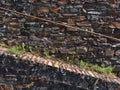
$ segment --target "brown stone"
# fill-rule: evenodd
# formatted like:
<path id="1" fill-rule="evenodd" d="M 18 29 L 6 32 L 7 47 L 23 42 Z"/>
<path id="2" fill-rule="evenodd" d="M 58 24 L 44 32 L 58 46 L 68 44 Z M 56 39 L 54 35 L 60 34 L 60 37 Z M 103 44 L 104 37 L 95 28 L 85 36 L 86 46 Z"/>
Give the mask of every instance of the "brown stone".
<path id="1" fill-rule="evenodd" d="M 21 26 L 20 23 L 19 23 L 12 22 L 8 24 L 12 27 L 20 27 Z"/>
<path id="2" fill-rule="evenodd" d="M 18 42 L 14 39 L 10 40 L 9 40 L 6 42 L 8 46 L 10 46 L 18 44 Z"/>
<path id="3" fill-rule="evenodd" d="M 118 16 L 119 14 L 119 12 L 111 10 L 110 9 L 107 13 L 107 15 L 112 16 Z"/>
<path id="4" fill-rule="evenodd" d="M 33 3 L 37 0 L 29 0 L 29 3 Z"/>
<path id="5" fill-rule="evenodd" d="M 114 55 L 114 50 L 113 50 L 109 48 L 108 47 L 105 51 L 106 56 L 111 57 L 115 56 Z"/>
<path id="6" fill-rule="evenodd" d="M 60 5 L 64 5 L 67 4 L 67 0 L 58 0 L 58 4 Z"/>
<path id="7" fill-rule="evenodd" d="M 85 16 L 78 16 L 77 18 L 76 16 L 76 21 L 81 21 L 86 20 Z"/>
<path id="8" fill-rule="evenodd" d="M 116 21 L 120 21 L 120 18 L 116 18 Z"/>
<path id="9" fill-rule="evenodd" d="M 4 17 L 6 15 L 1 13 L 0 12 L 0 17 Z"/>
<path id="10" fill-rule="evenodd" d="M 112 25 L 113 23 L 114 27 L 120 29 L 120 22 L 113 22 Z"/>
<path id="11" fill-rule="evenodd" d="M 63 43 L 61 42 L 53 42 L 53 46 L 55 47 L 59 47 L 63 45 Z"/>
<path id="12" fill-rule="evenodd" d="M 16 28 L 10 27 L 9 26 L 7 30 L 9 34 L 19 34 L 20 33 L 18 29 Z"/>
<path id="13" fill-rule="evenodd" d="M 69 31 L 78 31 L 78 29 L 74 27 L 70 27 L 66 29 Z"/>
<path id="14" fill-rule="evenodd" d="M 57 13 L 58 12 L 58 8 L 56 7 L 51 7 L 50 10 L 52 13 Z"/>
<path id="15" fill-rule="evenodd" d="M 68 19 L 68 24 L 71 25 L 75 25 L 75 19 L 71 18 Z"/>
<path id="16" fill-rule="evenodd" d="M 115 4 L 110 4 L 110 7 L 115 8 L 117 8 L 117 5 Z"/>
<path id="17" fill-rule="evenodd" d="M 77 22 L 76 25 L 82 27 L 82 26 L 86 27 L 90 27 L 92 25 L 88 22 Z"/>
<path id="18" fill-rule="evenodd" d="M 36 12 L 37 14 L 42 13 L 48 13 L 49 12 L 49 8 L 45 7 L 39 7 L 41 8 L 36 8 L 31 12 Z"/>
<path id="19" fill-rule="evenodd" d="M 55 39 L 59 41 L 62 41 L 66 38 L 64 37 L 56 37 Z"/>
<path id="20" fill-rule="evenodd" d="M 0 90 L 14 90 L 12 85 L 4 84 L 2 85 L 0 85 Z"/>
<path id="21" fill-rule="evenodd" d="M 84 54 L 89 50 L 85 47 L 84 46 L 80 47 L 77 47 L 77 52 L 79 53 L 83 53 Z"/>
<path id="22" fill-rule="evenodd" d="M 4 16 L 3 21 L 3 23 L 7 23 L 15 20 L 17 18 L 5 18 Z"/>
<path id="23" fill-rule="evenodd" d="M 120 90 L 120 84 L 118 88 L 117 90 Z"/>
<path id="24" fill-rule="evenodd" d="M 57 52 L 58 51 L 57 48 L 51 48 L 50 52 L 53 53 Z"/>

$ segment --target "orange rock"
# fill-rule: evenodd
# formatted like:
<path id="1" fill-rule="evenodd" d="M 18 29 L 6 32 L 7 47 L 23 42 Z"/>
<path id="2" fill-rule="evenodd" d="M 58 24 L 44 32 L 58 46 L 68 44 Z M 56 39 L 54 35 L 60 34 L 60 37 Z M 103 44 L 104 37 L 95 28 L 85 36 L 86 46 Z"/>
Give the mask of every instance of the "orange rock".
<path id="1" fill-rule="evenodd" d="M 68 24 L 71 25 L 75 25 L 75 19 L 71 18 L 68 19 Z"/>
<path id="2" fill-rule="evenodd" d="M 2 84 L 4 85 L 0 85 L 0 90 L 14 90 L 12 85 Z"/>
<path id="3" fill-rule="evenodd" d="M 56 13 L 58 12 L 58 8 L 56 7 L 51 7 L 50 10 L 51 12 Z"/>
<path id="4" fill-rule="evenodd" d="M 106 56 L 113 57 L 114 55 L 114 50 L 113 50 L 109 48 L 108 49 L 107 48 L 105 52 Z"/>

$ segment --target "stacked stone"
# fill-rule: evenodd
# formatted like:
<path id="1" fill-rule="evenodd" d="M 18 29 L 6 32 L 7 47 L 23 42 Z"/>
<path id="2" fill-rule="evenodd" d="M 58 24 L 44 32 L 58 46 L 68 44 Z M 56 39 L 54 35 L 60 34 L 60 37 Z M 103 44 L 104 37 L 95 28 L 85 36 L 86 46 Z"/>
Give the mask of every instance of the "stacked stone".
<path id="1" fill-rule="evenodd" d="M 27 45 L 28 45 L 32 46 L 34 50 L 38 50 L 41 52 L 45 51 L 43 50 L 48 50 L 50 54 L 54 55 L 58 57 L 62 57 L 64 58 L 68 57 L 71 59 L 76 60 L 74 59 L 88 61 L 94 64 L 96 63 L 100 65 L 110 66 L 111 65 L 115 66 L 115 64 L 118 72 L 120 69 L 118 69 L 120 62 L 119 51 L 120 47 L 118 42 L 114 42 L 105 38 L 94 35 L 78 30 L 75 28 L 68 28 L 42 21 L 32 18 L 24 17 L 17 14 L 13 14 L 9 12 L 4 12 L 0 11 L 1 17 L 1 26 L 0 35 L 5 37 L 6 38 L 1 38 L 9 43 L 11 39 L 15 39 L 15 41 L 23 42 Z M 119 38 L 120 22 L 119 18 L 120 18 L 119 3 L 102 0 L 95 0 L 97 1 L 91 0 L 89 1 L 71 0 L 21 0 L 1 0 L 0 3 L 1 7 L 5 7 L 11 9 L 13 9 L 20 12 L 29 14 L 34 15 L 38 17 L 43 18 L 54 21 L 64 24 L 68 24 L 72 26 L 78 27 L 82 30 L 90 31 L 94 31 L 100 33 L 101 33 Z"/>
<path id="2" fill-rule="evenodd" d="M 116 77 L 110 77 L 100 74 L 79 68 L 76 66 L 63 63 L 53 60 L 48 60 L 44 58 L 35 56 L 29 53 L 27 53 L 23 55 L 18 56 L 11 54 L 7 53 L 7 51 L 8 49 L 0 47 L 0 59 L 1 57 L 0 66 L 0 88 L 8 88 L 8 86 L 10 90 L 23 89 L 28 89 L 35 90 L 39 89 L 48 90 L 60 89 L 65 90 L 88 90 L 98 89 L 103 90 L 110 90 L 108 89 L 116 90 L 120 84 L 120 79 Z"/>

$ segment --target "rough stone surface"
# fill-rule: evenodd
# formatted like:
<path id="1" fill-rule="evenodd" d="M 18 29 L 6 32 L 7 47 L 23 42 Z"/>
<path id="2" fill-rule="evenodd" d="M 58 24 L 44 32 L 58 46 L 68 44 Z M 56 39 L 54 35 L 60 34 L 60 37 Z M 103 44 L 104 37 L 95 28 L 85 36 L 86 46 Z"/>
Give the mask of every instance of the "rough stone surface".
<path id="1" fill-rule="evenodd" d="M 0 42 L 4 42 L 9 46 L 23 43 L 24 42 L 26 46 L 30 46 L 34 49 L 32 50 L 35 51 L 42 53 L 46 50 L 47 50 L 50 55 L 61 58 L 66 59 L 67 56 L 70 59 L 89 61 L 91 63 L 100 65 L 111 66 L 119 65 L 120 63 L 120 46 L 118 41 L 116 41 L 99 36 L 87 33 L 88 32 L 82 32 L 82 30 L 93 32 L 92 31 L 103 34 L 107 35 L 120 39 L 120 4 L 119 0 L 89 0 L 91 1 L 85 0 L 0 0 L 0 7 L 4 7 L 7 8 L 12 9 L 19 12 L 36 16 L 40 18 L 48 19 L 49 20 L 58 22 L 67 26 L 67 24 L 78 28 L 63 27 L 63 26 L 53 24 L 43 21 L 38 20 L 35 18 L 31 18 L 19 15 L 16 13 L 14 14 L 9 12 L 1 11 L 0 9 Z M 24 60 L 27 58 L 31 60 L 36 62 L 40 61 L 40 62 L 45 64 L 54 65 L 59 68 L 58 64 L 52 64 L 48 62 L 44 62 L 44 59 L 36 59 L 31 55 L 25 55 L 20 57 Z M 75 71 L 76 70 L 71 68 L 67 70 L 71 70 Z M 67 67 L 63 65 L 62 68 L 67 68 Z M 85 74 L 84 70 L 81 74 Z M 96 86 L 95 90 L 98 87 Z M 79 28 L 80 30 L 76 29 Z M 93 76 L 92 73 L 91 76 Z M 2 50 L 1 53 L 3 52 Z"/>
<path id="2" fill-rule="evenodd" d="M 119 46 L 119 42 L 114 42 L 108 39 L 90 34 L 86 32 L 82 32 L 82 30 L 94 32 L 100 33 L 118 38 L 119 38 L 120 31 L 119 25 L 120 27 L 119 18 L 120 18 L 119 14 L 120 12 L 119 7 L 119 2 L 114 2 L 114 6 L 111 2 L 107 1 L 93 1 L 95 0 L 87 1 L 80 1 L 76 0 L 72 1 L 66 1 L 68 0 L 61 1 L 51 0 L 53 1 L 48 0 L 44 1 L 40 0 L 41 1 L 35 0 L 17 0 L 13 1 L 1 0 L 0 2 L 0 6 L 3 7 L 7 7 L 10 9 L 14 8 L 17 11 L 28 14 L 58 22 L 62 24 L 66 24 L 77 27 L 75 28 L 71 28 L 71 27 L 66 28 L 61 26 L 38 20 L 34 18 L 30 18 L 26 17 L 20 15 L 2 11 L 0 11 L 0 16 L 1 14 L 0 21 L 0 40 L 4 42 L 9 46 L 19 44 L 23 42 L 28 46 L 32 46 L 33 50 L 38 52 L 42 52 L 45 48 L 46 49 L 50 52 L 49 53 L 57 57 L 61 57 L 65 58 L 65 56 L 67 56 L 73 59 L 86 60 L 84 61 L 89 60 L 90 63 L 97 63 L 100 65 L 105 64 L 106 66 L 119 64 L 119 62 L 114 62 L 110 59 L 116 56 L 118 60 L 119 58 L 119 51 L 120 47 Z M 77 28 L 82 29 L 80 30 L 77 29 Z M 96 61 L 99 60 L 99 62 Z M 108 59 L 103 59 L 106 58 Z"/>
<path id="3" fill-rule="evenodd" d="M 0 88 L 0 90 L 14 90 L 12 85 L 3 84 L 3 86 L 1 83 Z"/>
<path id="4" fill-rule="evenodd" d="M 12 58 L 17 58 L 18 59 L 19 58 L 23 60 L 21 61 L 27 61 L 25 60 L 32 62 L 34 64 L 35 63 L 39 63 L 45 65 L 52 66 L 50 67 L 59 68 L 57 69 L 62 68 L 60 69 L 64 68 L 62 69 L 66 70 L 70 72 L 73 72 L 77 74 L 80 74 L 92 77 L 102 79 L 100 80 L 104 80 L 110 82 L 114 82 L 120 84 L 119 80 L 120 80 L 118 77 L 112 77 L 104 75 L 94 72 L 86 70 L 76 66 L 77 65 L 66 64 L 68 63 L 62 63 L 62 62 L 49 59 L 47 59 L 37 56 L 33 55 L 30 53 L 26 53 L 22 55 L 19 57 L 20 56 L 17 57 L 12 54 L 6 53 L 8 49 L 4 48 L 0 48 L 0 51 L 3 53 L 0 55 L 5 54 L 7 56 L 8 55 L 14 57 Z M 112 78 L 116 79 L 118 79 L 114 81 Z M 30 57 L 32 58 L 29 58 Z M 116 67 L 117 69 L 117 66 Z"/>

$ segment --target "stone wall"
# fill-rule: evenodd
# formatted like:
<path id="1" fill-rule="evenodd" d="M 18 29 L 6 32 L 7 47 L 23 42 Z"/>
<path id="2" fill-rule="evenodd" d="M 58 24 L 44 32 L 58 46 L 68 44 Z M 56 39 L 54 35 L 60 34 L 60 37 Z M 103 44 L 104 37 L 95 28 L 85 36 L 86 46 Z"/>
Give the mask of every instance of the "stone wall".
<path id="1" fill-rule="evenodd" d="M 28 59 L 27 55 L 23 55 L 23 57 L 21 58 L 14 55 L 13 54 L 3 53 L 3 51 L 1 51 L 0 54 L 0 90 L 39 90 L 117 90 L 120 83 L 120 79 L 119 79 L 115 77 L 106 77 L 106 79 L 104 75 L 101 75 L 90 72 L 87 74 L 87 71 L 82 70 L 78 72 L 84 72 L 84 74 L 83 74 L 76 72 L 69 71 L 65 69 L 62 69 L 62 67 L 59 68 L 52 66 L 51 67 L 49 63 L 43 62 L 46 64 L 40 63 L 40 61 L 44 61 L 41 57 L 38 64 L 34 61 L 38 59 L 34 57 L 36 56 L 32 56 L 31 60 L 28 60 Z M 72 70 L 74 70 L 74 69 L 67 67 L 68 68 Z M 92 76 L 88 75 L 89 74 L 93 75 Z M 31 56 L 30 54 L 29 57 Z M 26 58 L 24 58 L 25 56 Z M 50 61 L 52 61 L 51 59 Z"/>
<path id="2" fill-rule="evenodd" d="M 119 65 L 120 63 L 120 47 L 119 42 L 112 40 L 99 36 L 83 32 L 74 28 L 62 27 L 64 26 L 57 25 L 43 21 L 38 20 L 34 18 L 31 18 L 20 15 L 16 13 L 16 14 L 8 12 L 0 11 L 0 40 L 3 41 L 9 45 L 17 44 L 23 42 L 28 46 L 32 46 L 35 51 L 42 52 L 46 49 L 52 56 L 61 57 L 65 59 L 68 57 L 72 60 L 80 60 L 89 61 L 90 63 L 108 66 L 113 65 L 111 66 L 116 66 L 117 70 L 115 71 L 120 71 Z M 78 27 L 83 30 L 90 31 L 92 31 L 119 38 L 120 32 L 120 9 L 119 2 L 116 3 L 115 1 L 109 2 L 105 0 L 90 0 L 89 2 L 84 0 L 30 0 L 1 0 L 0 2 L 0 6 L 6 8 L 12 9 L 13 10 L 43 18 L 61 23 L 62 24 L 67 24 L 67 23 L 72 26 Z"/>

